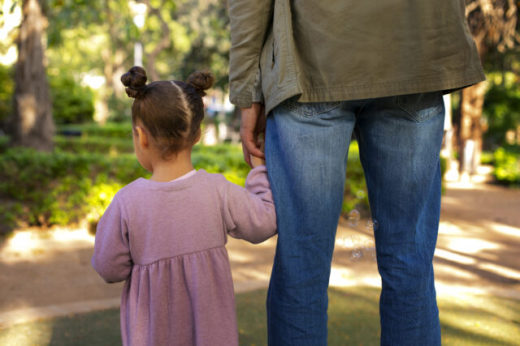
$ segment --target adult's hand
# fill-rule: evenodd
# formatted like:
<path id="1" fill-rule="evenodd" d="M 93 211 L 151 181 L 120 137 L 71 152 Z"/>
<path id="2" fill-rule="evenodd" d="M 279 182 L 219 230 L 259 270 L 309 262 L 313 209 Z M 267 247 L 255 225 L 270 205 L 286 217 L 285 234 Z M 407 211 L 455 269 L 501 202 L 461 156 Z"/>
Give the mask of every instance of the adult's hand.
<path id="1" fill-rule="evenodd" d="M 251 108 L 242 108 L 241 113 L 241 122 L 240 135 L 242 143 L 244 158 L 248 165 L 252 168 L 251 155 L 260 158 L 264 159 L 265 156 L 261 149 L 261 141 L 259 141 L 259 135 L 265 132 L 266 119 L 265 118 L 265 107 L 260 103 L 252 103 Z"/>

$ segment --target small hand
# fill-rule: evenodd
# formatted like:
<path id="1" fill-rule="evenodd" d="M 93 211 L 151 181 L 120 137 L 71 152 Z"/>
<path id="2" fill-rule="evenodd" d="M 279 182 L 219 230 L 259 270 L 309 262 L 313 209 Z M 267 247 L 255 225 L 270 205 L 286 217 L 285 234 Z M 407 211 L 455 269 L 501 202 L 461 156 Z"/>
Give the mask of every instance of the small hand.
<path id="1" fill-rule="evenodd" d="M 259 103 L 252 103 L 251 108 L 243 108 L 241 115 L 241 124 L 240 135 L 242 143 L 244 158 L 247 164 L 252 168 L 251 156 L 256 157 L 261 159 L 265 159 L 265 155 L 261 149 L 261 143 L 259 139 L 259 135 L 265 132 L 265 127 L 266 121 L 264 113 L 265 109 L 263 105 Z"/>
<path id="2" fill-rule="evenodd" d="M 265 165 L 266 163 L 265 159 L 256 157 L 252 155 L 250 155 L 251 164 L 252 168 L 254 168 L 261 165 Z M 265 146 L 263 141 L 261 141 L 260 144 L 261 144 L 260 149 L 264 154 L 265 150 Z"/>

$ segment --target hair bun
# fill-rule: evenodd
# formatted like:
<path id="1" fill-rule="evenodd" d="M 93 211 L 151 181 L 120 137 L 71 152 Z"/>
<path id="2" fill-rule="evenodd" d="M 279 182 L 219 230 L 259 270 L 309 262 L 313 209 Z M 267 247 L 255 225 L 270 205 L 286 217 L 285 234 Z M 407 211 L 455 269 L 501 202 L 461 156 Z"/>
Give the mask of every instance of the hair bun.
<path id="1" fill-rule="evenodd" d="M 206 94 L 204 91 L 208 89 L 213 85 L 215 78 L 213 74 L 209 71 L 196 71 L 187 78 L 187 83 L 192 85 L 197 92 L 202 96 L 205 96 Z"/>
<path id="2" fill-rule="evenodd" d="M 121 76 L 121 82 L 127 87 L 125 90 L 128 96 L 134 98 L 141 96 L 146 87 L 146 83 L 147 79 L 146 72 L 142 67 L 138 66 L 134 66 L 126 73 Z"/>

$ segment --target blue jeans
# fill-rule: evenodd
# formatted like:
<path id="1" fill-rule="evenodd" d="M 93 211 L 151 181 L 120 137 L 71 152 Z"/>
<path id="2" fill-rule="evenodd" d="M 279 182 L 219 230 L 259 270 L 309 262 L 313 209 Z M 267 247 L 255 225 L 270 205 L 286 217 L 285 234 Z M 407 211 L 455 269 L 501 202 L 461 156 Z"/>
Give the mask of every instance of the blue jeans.
<path id="1" fill-rule="evenodd" d="M 432 263 L 437 238 L 440 213 L 441 179 L 439 156 L 443 134 L 444 108 L 441 91 L 430 93 L 344 102 L 300 103 L 294 98 L 288 99 L 274 109 L 267 118 L 266 141 L 266 159 L 278 217 L 278 240 L 267 300 L 268 330 L 269 345 L 307 345 L 318 346 L 327 344 L 327 293 L 337 226 L 342 206 L 349 144 L 353 131 L 359 144 L 361 162 L 365 173 L 372 216 L 378 223 L 375 235 L 378 269 L 382 279 L 382 291 L 380 299 L 381 345 L 440 346 L 440 329 Z"/>

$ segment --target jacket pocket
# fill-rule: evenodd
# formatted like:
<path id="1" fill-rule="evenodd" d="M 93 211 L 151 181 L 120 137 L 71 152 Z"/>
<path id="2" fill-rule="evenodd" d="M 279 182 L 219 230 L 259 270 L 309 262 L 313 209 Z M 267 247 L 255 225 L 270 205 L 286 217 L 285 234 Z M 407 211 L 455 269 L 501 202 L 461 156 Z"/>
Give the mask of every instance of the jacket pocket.
<path id="1" fill-rule="evenodd" d="M 397 104 L 405 113 L 407 117 L 416 122 L 424 122 L 436 116 L 444 113 L 444 104 L 442 91 L 437 91 L 433 92 L 403 95 L 397 96 Z"/>
<path id="2" fill-rule="evenodd" d="M 297 101 L 299 97 L 298 95 L 285 100 L 280 105 L 280 106 L 292 112 L 302 116 L 310 118 L 318 115 L 324 113 L 328 112 L 340 106 L 341 102 L 337 101 L 333 102 L 324 102 L 302 103 Z"/>

